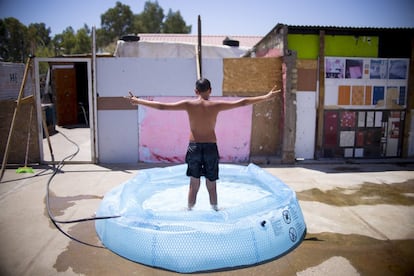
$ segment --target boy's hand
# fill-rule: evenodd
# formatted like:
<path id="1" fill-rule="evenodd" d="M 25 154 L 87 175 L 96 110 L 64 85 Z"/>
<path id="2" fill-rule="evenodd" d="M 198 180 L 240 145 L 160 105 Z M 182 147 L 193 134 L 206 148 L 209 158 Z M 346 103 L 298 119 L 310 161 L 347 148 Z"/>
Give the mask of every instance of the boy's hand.
<path id="1" fill-rule="evenodd" d="M 281 89 L 275 90 L 277 87 L 277 85 L 276 85 L 268 92 L 267 96 L 270 98 L 273 98 L 274 97 L 279 93 L 281 92 Z"/>
<path id="2" fill-rule="evenodd" d="M 130 100 L 132 98 L 136 98 L 134 94 L 130 91 L 129 92 L 128 91 L 129 95 Z"/>
<path id="3" fill-rule="evenodd" d="M 136 96 L 135 97 L 131 91 L 129 91 L 129 96 L 125 96 L 124 98 L 129 99 L 131 104 L 136 105 L 134 104 L 138 104 L 134 101 L 138 99 Z"/>

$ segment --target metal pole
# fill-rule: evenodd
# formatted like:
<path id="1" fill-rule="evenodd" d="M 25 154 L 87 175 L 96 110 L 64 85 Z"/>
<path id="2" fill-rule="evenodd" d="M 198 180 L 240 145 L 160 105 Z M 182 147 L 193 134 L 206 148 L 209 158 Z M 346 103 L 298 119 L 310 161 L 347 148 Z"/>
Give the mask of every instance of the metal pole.
<path id="1" fill-rule="evenodd" d="M 201 18 L 199 14 L 198 17 L 198 40 L 197 53 L 198 69 L 197 67 L 198 73 L 198 77 L 199 79 L 202 78 L 202 41 L 201 24 Z"/>

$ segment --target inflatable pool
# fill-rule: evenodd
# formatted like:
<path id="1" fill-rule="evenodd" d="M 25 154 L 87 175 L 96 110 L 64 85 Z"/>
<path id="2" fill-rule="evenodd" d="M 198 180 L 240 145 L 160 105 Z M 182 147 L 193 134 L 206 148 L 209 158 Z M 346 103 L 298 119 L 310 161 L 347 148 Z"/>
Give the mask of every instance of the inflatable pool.
<path id="1" fill-rule="evenodd" d="M 252 163 L 247 166 L 220 164 L 220 178 L 217 183 L 219 211 L 212 210 L 209 203 L 208 194 L 203 181 L 199 191 L 196 205 L 191 212 L 186 209 L 189 178 L 185 175 L 186 165 L 180 165 L 163 168 L 157 168 L 142 170 L 130 180 L 114 188 L 106 194 L 97 212 L 97 216 L 106 216 L 121 215 L 118 219 L 96 220 L 95 225 L 98 236 L 106 247 L 117 254 L 138 263 L 173 271 L 185 273 L 226 269 L 253 265 L 280 257 L 292 250 L 300 244 L 306 233 L 306 225 L 294 191 L 278 179 Z"/>

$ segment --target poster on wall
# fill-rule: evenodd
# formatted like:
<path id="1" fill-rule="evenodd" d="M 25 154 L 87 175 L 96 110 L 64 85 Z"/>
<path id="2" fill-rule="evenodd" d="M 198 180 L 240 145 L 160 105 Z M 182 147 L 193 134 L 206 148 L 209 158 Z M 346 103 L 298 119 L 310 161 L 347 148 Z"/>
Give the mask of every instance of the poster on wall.
<path id="1" fill-rule="evenodd" d="M 325 57 L 325 90 L 324 101 L 326 109 L 324 125 L 324 157 L 334 156 L 367 158 L 384 156 L 393 157 L 400 155 L 404 123 L 404 118 L 408 89 L 409 59 L 394 58 Z"/>
<path id="2" fill-rule="evenodd" d="M 389 62 L 389 66 L 388 73 L 389 71 L 388 78 L 391 79 L 407 79 L 408 69 L 408 60 L 406 59 L 391 59 Z"/>
<path id="3" fill-rule="evenodd" d="M 401 86 L 399 92 L 399 100 L 398 104 L 401 105 L 405 105 L 406 99 L 406 88 L 405 86 Z"/>
<path id="4" fill-rule="evenodd" d="M 397 109 L 405 107 L 408 81 L 409 59 L 362 58 L 338 57 L 325 57 L 325 106 L 338 106 L 342 108 L 367 109 L 374 108 Z"/>
<path id="5" fill-rule="evenodd" d="M 374 86 L 373 91 L 373 99 L 372 103 L 373 105 L 377 105 L 382 101 L 384 100 L 385 88 L 384 86 Z"/>
<path id="6" fill-rule="evenodd" d="M 324 116 L 324 157 L 356 157 L 360 158 L 369 157 L 394 157 L 399 156 L 401 150 L 405 111 L 392 110 L 377 110 L 355 111 L 338 109 L 325 111 Z"/>
<path id="7" fill-rule="evenodd" d="M 361 79 L 363 75 L 363 60 L 361 59 L 346 59 L 345 76 L 348 79 Z"/>
<path id="8" fill-rule="evenodd" d="M 326 78 L 330 78 L 339 79 L 344 78 L 345 64 L 345 60 L 341 58 L 326 58 L 325 63 L 325 70 Z"/>
<path id="9" fill-rule="evenodd" d="M 371 59 L 370 62 L 370 79 L 386 79 L 388 75 L 388 60 L 386 59 Z"/>

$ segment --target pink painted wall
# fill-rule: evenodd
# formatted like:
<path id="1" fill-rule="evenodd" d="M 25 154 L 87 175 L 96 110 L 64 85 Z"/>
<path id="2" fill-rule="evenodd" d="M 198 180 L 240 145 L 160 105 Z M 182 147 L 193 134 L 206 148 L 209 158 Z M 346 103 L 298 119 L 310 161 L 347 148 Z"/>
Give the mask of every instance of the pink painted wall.
<path id="1" fill-rule="evenodd" d="M 140 106 L 138 108 L 138 149 L 139 161 L 144 162 L 150 162 L 181 163 L 185 162 L 185 155 L 188 144 L 189 130 L 188 118 L 186 112 L 180 111 L 162 111 Z M 247 162 L 249 158 L 250 150 L 251 129 L 252 117 L 252 106 L 247 106 L 220 113 L 217 120 L 216 131 L 221 162 Z M 172 102 L 183 99 L 182 97 L 153 97 L 154 101 L 168 102 Z M 224 97 L 219 99 L 228 100 L 234 100 L 238 98 L 229 98 Z"/>

